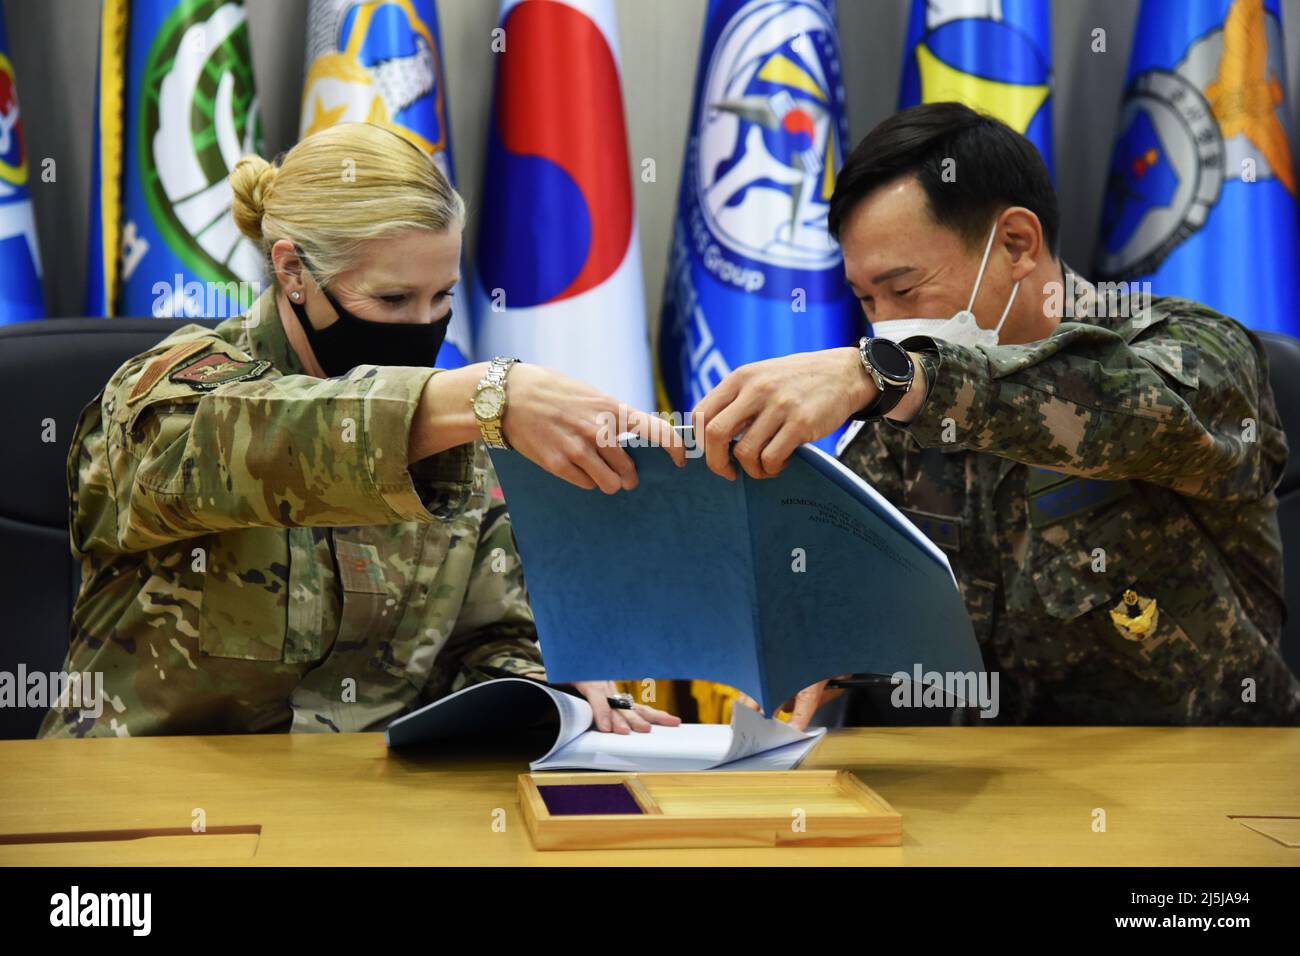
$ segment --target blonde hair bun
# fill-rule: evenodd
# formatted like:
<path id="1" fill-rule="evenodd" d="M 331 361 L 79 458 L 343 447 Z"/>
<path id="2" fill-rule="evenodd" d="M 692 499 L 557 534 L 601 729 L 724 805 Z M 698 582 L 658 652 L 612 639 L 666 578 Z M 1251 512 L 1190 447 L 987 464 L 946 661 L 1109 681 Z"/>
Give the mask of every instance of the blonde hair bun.
<path id="1" fill-rule="evenodd" d="M 368 123 L 343 123 L 324 129 L 302 139 L 274 164 L 252 154 L 241 159 L 230 173 L 233 218 L 243 234 L 260 245 L 269 275 L 276 272 L 270 253 L 277 241 L 288 240 L 310 257 L 316 282 L 326 285 L 351 266 L 360 244 L 417 229 L 440 233 L 452 228 L 464 228 L 465 204 L 429 153 L 394 130 Z"/>
<path id="2" fill-rule="evenodd" d="M 265 213 L 266 195 L 274 183 L 278 169 L 259 156 L 249 155 L 239 160 L 230 174 L 229 181 L 233 191 L 232 213 L 236 224 L 242 233 L 250 239 L 259 242 L 263 239 L 262 219 Z"/>

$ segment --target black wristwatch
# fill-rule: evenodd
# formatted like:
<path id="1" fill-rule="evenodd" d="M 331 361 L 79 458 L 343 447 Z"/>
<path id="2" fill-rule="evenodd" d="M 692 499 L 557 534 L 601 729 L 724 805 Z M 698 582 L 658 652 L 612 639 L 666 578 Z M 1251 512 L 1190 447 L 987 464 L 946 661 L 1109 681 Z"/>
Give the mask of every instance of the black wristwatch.
<path id="1" fill-rule="evenodd" d="M 879 420 L 895 407 L 908 392 L 914 379 L 915 369 L 910 355 L 901 345 L 889 339 L 864 336 L 859 343 L 860 358 L 865 371 L 877 387 L 879 394 L 870 404 L 851 417 L 871 421 Z"/>

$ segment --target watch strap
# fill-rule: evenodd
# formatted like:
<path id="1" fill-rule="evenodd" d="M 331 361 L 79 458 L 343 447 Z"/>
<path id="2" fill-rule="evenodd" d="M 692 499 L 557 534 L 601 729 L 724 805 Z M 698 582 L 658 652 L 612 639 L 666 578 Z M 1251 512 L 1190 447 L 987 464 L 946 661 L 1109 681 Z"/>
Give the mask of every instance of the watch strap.
<path id="1" fill-rule="evenodd" d="M 878 421 L 886 415 L 896 407 L 908 390 L 901 388 L 887 387 L 879 390 L 875 399 L 853 417 L 868 421 Z"/>
<path id="2" fill-rule="evenodd" d="M 504 395 L 507 374 L 512 365 L 516 363 L 517 359 L 498 356 L 491 361 L 488 369 L 474 394 L 485 387 L 495 387 L 501 389 Z M 507 449 L 511 447 L 505 437 L 502 428 L 502 419 L 505 408 L 504 401 L 501 410 L 495 418 L 488 420 L 477 418 L 483 440 L 489 448 Z"/>

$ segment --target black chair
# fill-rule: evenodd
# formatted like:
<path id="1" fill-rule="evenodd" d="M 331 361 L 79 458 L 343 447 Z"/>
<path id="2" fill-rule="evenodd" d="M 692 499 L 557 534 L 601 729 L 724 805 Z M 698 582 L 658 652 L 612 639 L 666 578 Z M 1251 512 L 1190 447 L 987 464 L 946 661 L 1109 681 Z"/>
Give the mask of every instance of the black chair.
<path id="1" fill-rule="evenodd" d="M 68 646 L 71 611 L 80 583 L 80 567 L 71 555 L 68 530 L 69 506 L 65 464 L 79 413 L 124 361 L 142 352 L 192 320 L 136 319 L 54 319 L 0 326 L 0 414 L 5 422 L 6 452 L 0 490 L 0 668 L 17 679 L 20 663 L 27 673 L 57 671 L 62 667 Z M 0 707 L 0 739 L 33 738 L 45 713 L 42 708 Z M 216 320 L 203 320 L 200 324 L 216 326 Z"/>
<path id="2" fill-rule="evenodd" d="M 1281 637 L 1282 655 L 1294 673 L 1300 674 L 1300 340 L 1279 333 L 1262 332 L 1256 333 L 1265 346 L 1270 366 L 1269 377 L 1290 450 L 1286 467 L 1276 492 L 1279 503 L 1279 521 L 1285 557 L 1285 593 L 1288 615 Z"/>

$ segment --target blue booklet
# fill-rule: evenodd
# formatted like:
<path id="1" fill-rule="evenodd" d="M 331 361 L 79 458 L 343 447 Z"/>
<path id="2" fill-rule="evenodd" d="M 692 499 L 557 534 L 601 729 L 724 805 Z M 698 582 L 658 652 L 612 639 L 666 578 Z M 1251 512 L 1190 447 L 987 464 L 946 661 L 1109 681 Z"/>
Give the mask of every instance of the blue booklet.
<path id="1" fill-rule="evenodd" d="M 812 445 L 803 445 L 778 477 L 757 481 L 743 474 L 733 483 L 711 472 L 701 455 L 679 470 L 662 448 L 628 447 L 641 479 L 636 490 L 611 495 L 579 489 L 511 451 L 491 451 L 512 520 L 549 680 L 560 683 L 598 679 L 703 679 L 734 686 L 758 700 L 769 715 L 802 687 L 842 674 L 978 673 L 983 667 L 979 647 L 946 556 L 868 483 Z"/>

